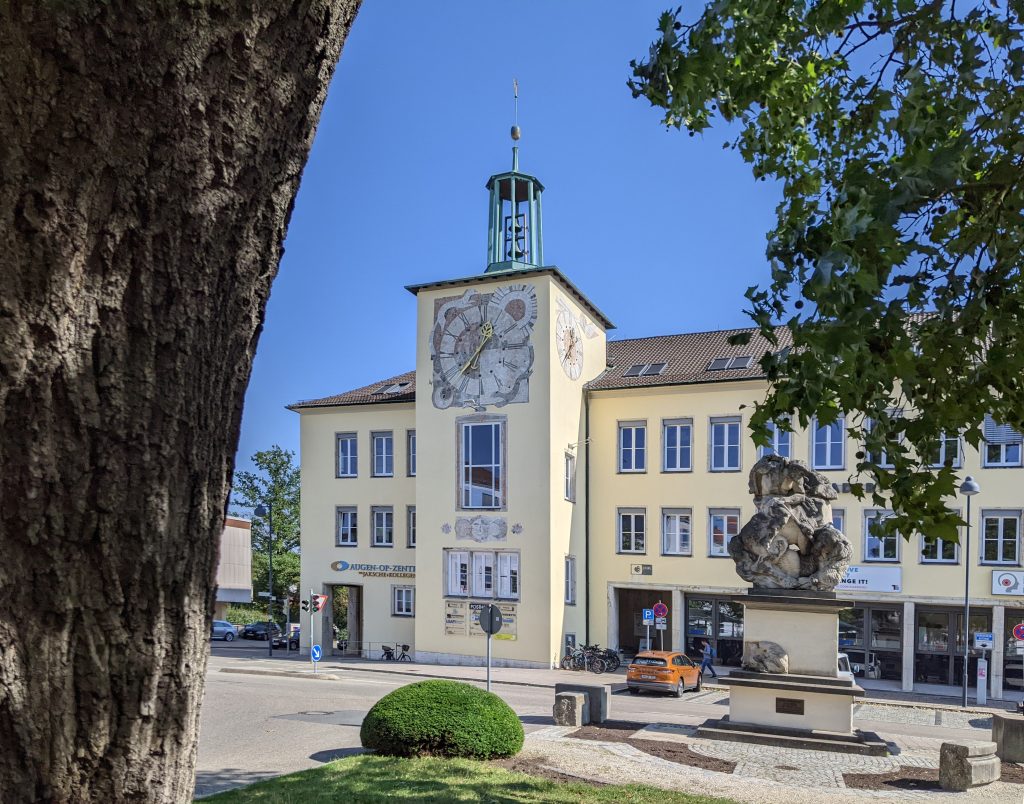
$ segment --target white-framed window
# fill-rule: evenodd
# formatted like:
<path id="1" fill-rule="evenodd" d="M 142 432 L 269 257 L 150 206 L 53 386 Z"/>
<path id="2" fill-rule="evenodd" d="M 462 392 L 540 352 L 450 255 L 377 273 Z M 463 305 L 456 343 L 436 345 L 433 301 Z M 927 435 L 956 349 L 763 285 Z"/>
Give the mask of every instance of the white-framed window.
<path id="1" fill-rule="evenodd" d="M 1021 442 L 1001 443 L 991 443 L 985 442 L 983 446 L 984 450 L 984 464 L 985 468 L 1006 467 L 1016 467 L 1021 466 Z"/>
<path id="2" fill-rule="evenodd" d="M 336 509 L 336 546 L 357 546 L 357 508 L 354 506 L 338 506 Z"/>
<path id="3" fill-rule="evenodd" d="M 417 523 L 416 516 L 416 506 L 407 506 L 407 546 L 414 549 L 416 546 L 416 527 Z"/>
<path id="4" fill-rule="evenodd" d="M 473 581 L 472 588 L 472 597 L 494 597 L 495 583 L 495 554 L 491 552 L 472 552 Z"/>
<path id="5" fill-rule="evenodd" d="M 372 542 L 372 547 L 394 547 L 394 534 L 393 530 L 394 518 L 393 508 L 389 506 L 373 506 L 371 510 L 373 531 Z"/>
<path id="6" fill-rule="evenodd" d="M 882 468 L 890 469 L 894 467 L 891 457 L 886 449 L 872 450 L 865 447 L 865 460 Z M 874 428 L 874 422 L 872 419 L 865 419 L 865 429 L 869 432 Z M 899 418 L 901 414 L 894 411 L 890 413 L 892 418 Z M 902 441 L 902 433 L 900 433 L 900 441 Z"/>
<path id="7" fill-rule="evenodd" d="M 576 458 L 574 454 L 567 452 L 564 455 L 564 496 L 566 500 L 573 502 L 576 500 Z"/>
<path id="8" fill-rule="evenodd" d="M 983 432 L 984 442 L 982 446 L 983 466 L 992 468 L 1005 467 L 1018 467 L 1022 465 L 1022 443 L 1024 436 L 1012 427 L 996 422 L 991 415 L 986 415 L 983 424 Z"/>
<path id="9" fill-rule="evenodd" d="M 392 477 L 394 473 L 394 440 L 392 431 L 371 432 L 371 437 L 373 457 L 373 469 L 372 476 L 377 477 Z"/>
<path id="10" fill-rule="evenodd" d="M 691 529 L 692 515 L 691 509 L 685 508 L 663 508 L 662 513 L 662 550 L 664 555 L 692 555 Z"/>
<path id="11" fill-rule="evenodd" d="M 617 544 L 619 553 L 645 553 L 645 509 L 623 509 L 619 508 L 617 512 Z"/>
<path id="12" fill-rule="evenodd" d="M 520 596 L 520 557 L 518 552 L 499 552 L 496 554 L 498 571 L 498 598 L 518 600 Z"/>
<path id="13" fill-rule="evenodd" d="M 504 446 L 504 420 L 499 420 L 461 422 L 460 454 L 460 501 L 462 509 L 501 509 L 504 505 L 504 475 L 503 468 Z"/>
<path id="14" fill-rule="evenodd" d="M 937 440 L 930 458 L 930 465 L 935 468 L 946 466 L 953 468 L 960 468 L 962 460 L 960 438 L 958 434 L 948 435 L 944 432 Z"/>
<path id="15" fill-rule="evenodd" d="M 710 427 L 710 471 L 738 471 L 741 467 L 740 430 L 741 425 L 739 417 L 711 418 Z"/>
<path id="16" fill-rule="evenodd" d="M 414 616 L 414 604 L 415 594 L 414 587 L 408 586 L 396 586 L 392 588 L 393 590 L 393 605 L 392 614 L 395 616 L 403 616 L 410 617 Z"/>
<path id="17" fill-rule="evenodd" d="M 864 511 L 864 531 L 865 537 L 864 558 L 865 562 L 878 561 L 885 561 L 892 562 L 899 561 L 899 545 L 900 537 L 897 533 L 885 534 L 880 525 L 894 514 L 889 510 L 870 509 Z"/>
<path id="18" fill-rule="evenodd" d="M 520 560 L 518 552 L 504 551 L 467 551 L 445 550 L 445 592 L 446 596 L 518 600 L 520 596 Z"/>
<path id="19" fill-rule="evenodd" d="M 958 563 L 959 553 L 959 545 L 953 542 L 937 539 L 927 539 L 922 533 L 920 537 L 921 553 L 921 563 L 943 563 L 954 564 Z"/>
<path id="20" fill-rule="evenodd" d="M 624 473 L 646 471 L 646 422 L 620 422 L 618 430 L 619 464 L 619 472 Z"/>
<path id="21" fill-rule="evenodd" d="M 416 476 L 417 457 L 416 448 L 417 450 L 416 430 L 407 430 L 406 436 L 407 450 L 407 472 L 408 476 Z"/>
<path id="22" fill-rule="evenodd" d="M 446 595 L 467 597 L 469 593 L 469 571 L 470 553 L 466 551 L 457 551 L 451 550 L 446 552 Z"/>
<path id="23" fill-rule="evenodd" d="M 732 538 L 738 534 L 740 509 L 711 509 L 709 513 L 709 555 L 715 557 L 729 556 L 728 545 Z"/>
<path id="24" fill-rule="evenodd" d="M 1019 564 L 1020 510 L 1003 511 L 982 511 L 982 522 L 981 562 L 985 564 Z"/>
<path id="25" fill-rule="evenodd" d="M 352 432 L 336 434 L 336 455 L 337 461 L 336 470 L 338 478 L 356 477 L 358 464 L 357 434 Z"/>
<path id="26" fill-rule="evenodd" d="M 759 452 L 759 457 L 764 457 L 768 455 L 776 455 L 787 458 L 792 458 L 792 432 L 784 429 L 774 422 L 768 422 L 767 427 L 771 441 L 768 445 L 760 447 Z"/>
<path id="27" fill-rule="evenodd" d="M 576 605 L 576 560 L 575 556 L 565 556 L 565 603 L 571 605 Z"/>
<path id="28" fill-rule="evenodd" d="M 845 460 L 845 417 L 841 416 L 836 421 L 826 425 L 819 425 L 816 418 L 812 420 L 812 462 L 813 468 L 818 470 L 843 469 Z"/>
<path id="29" fill-rule="evenodd" d="M 685 472 L 692 471 L 692 419 L 668 419 L 663 421 L 663 472 Z"/>
<path id="30" fill-rule="evenodd" d="M 845 509 L 833 508 L 832 511 L 832 524 L 835 529 L 845 534 Z"/>

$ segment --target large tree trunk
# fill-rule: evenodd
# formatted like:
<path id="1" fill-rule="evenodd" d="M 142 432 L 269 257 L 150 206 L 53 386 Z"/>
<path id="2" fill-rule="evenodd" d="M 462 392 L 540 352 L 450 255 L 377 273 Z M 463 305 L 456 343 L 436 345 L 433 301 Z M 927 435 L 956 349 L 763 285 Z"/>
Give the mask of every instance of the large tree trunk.
<path id="1" fill-rule="evenodd" d="M 289 213 L 335 64 L 359 0 L 0 0 L 0 709 L 0 801 L 190 801 L 217 555 L 246 385 L 271 282 L 277 270 Z"/>

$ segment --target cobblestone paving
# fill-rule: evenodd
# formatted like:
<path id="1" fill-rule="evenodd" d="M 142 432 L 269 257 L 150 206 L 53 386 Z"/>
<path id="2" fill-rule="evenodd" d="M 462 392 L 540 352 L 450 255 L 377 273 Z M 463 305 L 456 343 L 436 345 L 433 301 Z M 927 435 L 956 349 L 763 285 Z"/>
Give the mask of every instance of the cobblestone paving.
<path id="1" fill-rule="evenodd" d="M 583 779 L 613 783 L 644 783 L 665 788 L 725 797 L 750 804 L 781 802 L 788 804 L 850 804 L 874 800 L 974 802 L 1020 804 L 1024 798 L 1021 786 L 998 782 L 963 794 L 929 791 L 876 791 L 844 788 L 843 773 L 884 773 L 906 766 L 937 768 L 941 739 L 899 735 L 884 735 L 897 753 L 891 757 L 873 757 L 701 739 L 694 736 L 694 727 L 671 724 L 652 724 L 634 734 L 640 739 L 661 739 L 685 743 L 696 753 L 738 763 L 732 775 L 683 765 L 652 756 L 628 744 L 578 740 L 569 736 L 574 727 L 546 727 L 527 736 L 524 754 L 537 758 L 545 767 Z"/>
<path id="2" fill-rule="evenodd" d="M 975 728 L 987 730 L 991 728 L 992 720 L 991 716 L 978 712 L 967 712 L 929 707 L 899 706 L 871 703 L 856 704 L 854 710 L 854 718 L 867 720 L 930 726 L 941 726 L 951 728 Z"/>

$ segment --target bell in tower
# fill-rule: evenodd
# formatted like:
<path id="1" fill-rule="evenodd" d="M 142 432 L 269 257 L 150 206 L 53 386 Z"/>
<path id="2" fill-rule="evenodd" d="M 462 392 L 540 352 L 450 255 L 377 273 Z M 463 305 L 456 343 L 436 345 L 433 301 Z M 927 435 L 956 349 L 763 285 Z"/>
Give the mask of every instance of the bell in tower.
<path id="1" fill-rule="evenodd" d="M 512 171 L 491 176 L 486 185 L 490 192 L 489 213 L 488 257 L 487 273 L 539 267 L 543 265 L 543 249 L 541 219 L 541 198 L 544 188 L 537 178 L 519 171 L 518 145 L 514 143 Z M 521 135 L 518 125 L 512 125 L 511 134 L 513 142 L 517 143 Z M 516 83 L 515 94 L 518 99 L 518 88 Z"/>

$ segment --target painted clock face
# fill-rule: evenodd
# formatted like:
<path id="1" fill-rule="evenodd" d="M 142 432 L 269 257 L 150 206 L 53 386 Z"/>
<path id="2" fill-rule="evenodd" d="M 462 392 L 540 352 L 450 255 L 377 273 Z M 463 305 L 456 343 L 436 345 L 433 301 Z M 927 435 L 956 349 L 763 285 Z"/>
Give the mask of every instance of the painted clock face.
<path id="1" fill-rule="evenodd" d="M 560 363 L 566 375 L 572 380 L 576 380 L 581 376 L 583 365 L 583 335 L 582 328 L 570 311 L 563 309 L 556 318 L 555 331 L 555 344 Z"/>
<path id="2" fill-rule="evenodd" d="M 518 284 L 499 288 L 489 294 L 470 289 L 463 296 L 440 299 L 435 302 L 435 319 L 431 335 L 431 355 L 433 363 L 433 403 L 437 408 L 466 407 L 482 410 L 488 405 L 500 407 L 512 403 L 529 401 L 529 378 L 535 357 L 531 337 L 538 310 L 537 295 L 532 285 Z"/>

